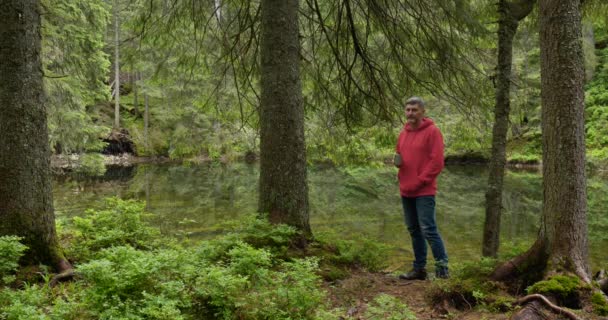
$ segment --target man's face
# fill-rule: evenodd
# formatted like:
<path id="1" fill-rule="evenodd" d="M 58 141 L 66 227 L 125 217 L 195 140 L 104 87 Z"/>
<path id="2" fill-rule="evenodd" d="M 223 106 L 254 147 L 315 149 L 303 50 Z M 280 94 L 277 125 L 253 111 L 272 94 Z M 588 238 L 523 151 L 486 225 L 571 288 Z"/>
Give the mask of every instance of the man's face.
<path id="1" fill-rule="evenodd" d="M 419 125 L 424 116 L 425 110 L 418 105 L 416 104 L 408 104 L 405 108 L 405 113 L 407 120 L 408 124 L 416 126 Z"/>

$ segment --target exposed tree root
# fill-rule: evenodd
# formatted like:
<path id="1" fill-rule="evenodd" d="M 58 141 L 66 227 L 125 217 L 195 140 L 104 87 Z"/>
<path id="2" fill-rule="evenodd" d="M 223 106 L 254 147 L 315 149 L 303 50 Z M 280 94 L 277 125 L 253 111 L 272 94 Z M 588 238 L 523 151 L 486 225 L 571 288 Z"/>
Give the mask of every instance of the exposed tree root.
<path id="1" fill-rule="evenodd" d="M 546 306 L 552 311 L 558 314 L 564 315 L 573 320 L 582 320 L 577 315 L 570 311 L 560 307 L 554 304 L 548 300 L 545 296 L 538 294 L 532 294 L 521 298 L 516 301 L 515 304 L 522 305 L 527 304 L 521 311 L 516 314 L 511 318 L 512 320 L 541 319 L 546 319 L 546 317 L 540 310 L 538 301 L 542 302 Z"/>
<path id="2" fill-rule="evenodd" d="M 69 269 L 52 277 L 52 278 L 49 283 L 50 288 L 51 287 L 55 287 L 58 283 L 68 281 L 72 279 L 76 276 L 76 271 L 75 273 L 74 269 Z"/>
<path id="3" fill-rule="evenodd" d="M 75 272 L 72 266 L 69 261 L 64 258 L 60 258 L 56 268 L 59 273 L 52 277 L 48 286 L 52 287 L 56 286 L 60 282 L 71 280 L 75 276 Z"/>
<path id="4" fill-rule="evenodd" d="M 497 267 L 490 276 L 490 279 L 494 281 L 506 282 L 517 278 L 523 274 L 538 274 L 538 279 L 529 279 L 533 282 L 542 278 L 541 272 L 538 272 L 545 269 L 547 258 L 545 251 L 545 242 L 541 240 L 537 240 L 531 248 L 521 255 L 517 256 Z"/>
<path id="5" fill-rule="evenodd" d="M 540 303 L 536 301 L 532 301 L 525 306 L 511 317 L 510 320 L 529 320 L 546 319 L 550 319 L 543 311 L 543 309 Z"/>

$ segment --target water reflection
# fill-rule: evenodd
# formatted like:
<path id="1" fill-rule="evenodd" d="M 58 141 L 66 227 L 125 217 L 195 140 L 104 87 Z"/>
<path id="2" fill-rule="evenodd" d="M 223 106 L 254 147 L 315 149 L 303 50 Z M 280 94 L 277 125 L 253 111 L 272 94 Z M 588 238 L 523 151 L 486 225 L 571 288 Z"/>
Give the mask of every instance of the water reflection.
<path id="1" fill-rule="evenodd" d="M 103 177 L 95 178 L 82 176 L 58 177 L 54 180 L 54 197 L 57 216 L 63 218 L 80 215 L 88 208 L 101 207 L 104 197 L 115 196 L 145 200 L 152 224 L 159 227 L 163 234 L 195 238 L 212 237 L 220 231 L 215 227 L 221 222 L 238 219 L 244 214 L 254 212 L 257 207 L 257 185 L 258 169 L 255 165 L 239 164 L 226 165 L 208 164 L 196 166 L 145 165 L 129 168 L 109 168 Z M 334 232 L 345 238 L 358 239 L 365 237 L 379 240 L 394 248 L 392 263 L 394 268 L 402 268 L 411 257 L 409 240 L 403 221 L 395 168 L 380 168 L 311 168 L 309 172 L 311 222 L 314 233 Z M 437 196 L 437 219 L 452 262 L 473 259 L 479 257 L 484 215 L 484 195 L 488 172 L 481 166 L 448 166 L 439 177 L 439 192 Z M 541 210 L 542 189 L 540 174 L 533 171 L 509 171 L 505 179 L 504 208 L 501 237 L 504 249 L 515 246 L 526 247 L 535 239 Z M 591 252 L 594 267 L 607 261 L 602 249 L 608 242 L 608 238 L 603 232 L 608 225 L 606 214 L 608 202 L 603 195 L 608 192 L 608 179 L 594 178 L 589 180 L 589 217 Z"/>

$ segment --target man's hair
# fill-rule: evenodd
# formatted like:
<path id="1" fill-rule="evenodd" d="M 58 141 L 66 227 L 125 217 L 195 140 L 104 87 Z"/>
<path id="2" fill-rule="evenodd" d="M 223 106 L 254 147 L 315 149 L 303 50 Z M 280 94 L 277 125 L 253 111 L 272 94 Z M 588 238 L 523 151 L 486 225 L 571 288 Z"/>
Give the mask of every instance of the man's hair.
<path id="1" fill-rule="evenodd" d="M 413 96 L 406 100 L 405 105 L 417 105 L 421 108 L 425 108 L 425 103 L 422 98 L 415 96 Z"/>

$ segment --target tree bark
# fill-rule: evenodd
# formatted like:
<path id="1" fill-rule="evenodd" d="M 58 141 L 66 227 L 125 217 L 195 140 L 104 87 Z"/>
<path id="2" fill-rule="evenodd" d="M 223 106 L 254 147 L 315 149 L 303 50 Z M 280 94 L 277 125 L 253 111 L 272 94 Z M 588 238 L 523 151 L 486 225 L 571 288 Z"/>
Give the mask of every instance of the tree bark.
<path id="1" fill-rule="evenodd" d="M 583 60 L 580 0 L 540 0 L 541 85 L 543 153 L 543 228 L 547 238 L 549 251 L 549 268 L 556 270 L 567 270 L 575 273 L 585 281 L 590 282 L 588 258 L 588 250 L 586 208 L 584 97 L 584 85 L 585 73 Z"/>
<path id="2" fill-rule="evenodd" d="M 146 151 L 147 154 L 151 154 L 150 150 L 149 149 L 149 97 L 147 93 L 148 92 L 144 92 L 144 143 Z"/>
<path id="3" fill-rule="evenodd" d="M 259 212 L 269 214 L 270 221 L 274 223 L 286 223 L 299 229 L 306 238 L 310 235 L 306 156 L 304 133 L 304 111 L 302 98 L 299 61 L 299 52 L 300 48 L 298 18 L 299 0 L 262 0 L 261 5 L 261 62 L 260 158 Z"/>
<path id="4" fill-rule="evenodd" d="M 133 93 L 133 103 L 135 116 L 138 117 L 140 116 L 139 109 L 138 88 L 139 73 L 138 71 L 134 71 L 131 84 Z"/>
<path id="5" fill-rule="evenodd" d="M 496 257 L 498 252 L 499 244 L 502 204 L 503 181 L 506 162 L 506 154 L 507 134 L 509 125 L 510 103 L 510 92 L 511 80 L 513 39 L 517 30 L 519 21 L 527 16 L 532 10 L 535 0 L 524 0 L 519 3 L 510 3 L 505 0 L 500 0 L 498 6 L 499 15 L 497 81 L 496 88 L 496 100 L 494 112 L 495 119 L 493 127 L 492 144 L 492 154 L 489 165 L 488 187 L 486 193 L 486 211 L 483 238 L 482 256 Z"/>
<path id="6" fill-rule="evenodd" d="M 114 71 L 115 75 L 114 88 L 115 95 L 114 97 L 115 101 L 114 128 L 116 129 L 120 128 L 120 62 L 119 58 L 120 36 L 120 25 L 118 5 L 118 1 L 116 0 L 113 3 L 114 8 L 113 12 L 114 18 L 114 34 L 115 38 L 114 49 Z"/>
<path id="7" fill-rule="evenodd" d="M 60 271 L 64 271 L 70 267 L 60 250 L 56 235 L 51 188 L 48 131 L 42 80 L 40 19 L 39 0 L 5 0 L 0 11 L 0 106 L 0 204 L 0 235 L 15 235 L 23 237 L 23 242 L 29 248 L 22 262 L 26 264 L 42 263 L 56 267 Z"/>

